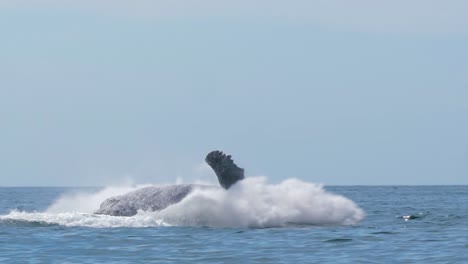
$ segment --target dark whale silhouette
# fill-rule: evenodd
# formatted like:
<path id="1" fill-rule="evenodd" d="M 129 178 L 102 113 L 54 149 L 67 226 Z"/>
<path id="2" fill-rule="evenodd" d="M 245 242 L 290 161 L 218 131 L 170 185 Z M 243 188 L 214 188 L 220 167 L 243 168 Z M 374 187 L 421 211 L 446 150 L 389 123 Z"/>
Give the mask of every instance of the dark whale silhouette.
<path id="1" fill-rule="evenodd" d="M 189 184 L 177 184 L 179 185 L 156 186 L 142 188 L 122 195 L 106 199 L 95 213 L 117 216 L 132 216 L 137 214 L 138 210 L 149 211 L 159 211 L 171 205 L 179 202 L 184 198 L 192 191 L 196 188 L 220 188 L 213 186 Z M 230 156 L 216 150 L 211 152 L 206 156 L 205 160 L 209 166 L 213 169 L 218 178 L 221 187 L 227 190 L 238 181 L 244 179 L 244 169 L 238 167 L 233 161 Z"/>

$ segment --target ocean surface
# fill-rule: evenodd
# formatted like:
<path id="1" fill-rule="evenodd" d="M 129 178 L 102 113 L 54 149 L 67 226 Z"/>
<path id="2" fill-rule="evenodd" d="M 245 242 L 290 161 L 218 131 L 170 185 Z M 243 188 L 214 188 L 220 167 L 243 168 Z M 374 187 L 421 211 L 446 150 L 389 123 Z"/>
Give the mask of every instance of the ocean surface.
<path id="1" fill-rule="evenodd" d="M 468 263 L 468 186 L 323 186 L 297 181 L 289 181 L 274 185 L 258 180 L 248 188 L 241 186 L 230 193 L 197 193 L 184 199 L 181 203 L 157 213 L 141 212 L 132 217 L 103 216 L 92 214 L 103 200 L 114 195 L 123 194 L 137 187 L 70 188 L 40 187 L 0 188 L 0 263 Z"/>

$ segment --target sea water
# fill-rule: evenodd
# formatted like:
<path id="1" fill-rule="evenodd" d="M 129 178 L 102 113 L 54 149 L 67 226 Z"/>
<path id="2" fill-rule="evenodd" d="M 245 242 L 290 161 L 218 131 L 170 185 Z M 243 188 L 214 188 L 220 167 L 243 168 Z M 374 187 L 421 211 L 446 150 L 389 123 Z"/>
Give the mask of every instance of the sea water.
<path id="1" fill-rule="evenodd" d="M 160 212 L 141 212 L 131 217 L 108 216 L 92 214 L 106 198 L 128 192 L 142 186 L 77 188 L 35 187 L 0 188 L 0 263 L 468 263 L 468 186 L 323 186 L 292 179 L 276 184 L 269 184 L 264 178 L 258 177 L 249 180 L 227 192 L 223 190 L 197 191 L 186 197 L 181 203 L 171 206 Z"/>

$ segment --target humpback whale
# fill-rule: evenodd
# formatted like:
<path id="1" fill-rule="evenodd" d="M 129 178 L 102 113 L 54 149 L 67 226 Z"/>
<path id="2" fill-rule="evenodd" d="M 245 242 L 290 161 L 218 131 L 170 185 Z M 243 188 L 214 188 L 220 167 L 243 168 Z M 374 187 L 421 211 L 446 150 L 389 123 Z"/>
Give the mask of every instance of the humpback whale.
<path id="1" fill-rule="evenodd" d="M 94 213 L 116 216 L 132 216 L 137 214 L 138 210 L 149 211 L 159 211 L 171 205 L 179 202 L 184 198 L 192 191 L 196 188 L 220 188 L 215 186 L 188 184 L 177 184 L 179 185 L 155 186 L 147 187 L 136 190 L 123 195 L 109 198 L 102 202 L 99 209 Z M 221 151 L 216 150 L 211 152 L 206 156 L 205 160 L 215 173 L 222 188 L 227 190 L 238 181 L 244 179 L 244 170 L 235 164 L 230 155 L 226 155 Z"/>

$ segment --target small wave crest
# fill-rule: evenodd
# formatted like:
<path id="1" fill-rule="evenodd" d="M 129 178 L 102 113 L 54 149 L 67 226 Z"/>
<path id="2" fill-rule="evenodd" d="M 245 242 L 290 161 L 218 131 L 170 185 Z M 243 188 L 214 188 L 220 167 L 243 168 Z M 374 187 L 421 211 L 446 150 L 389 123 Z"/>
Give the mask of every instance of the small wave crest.
<path id="1" fill-rule="evenodd" d="M 105 228 L 112 227 L 144 227 L 177 226 L 241 227 L 278 227 L 292 225 L 349 225 L 356 224 L 364 218 L 364 212 L 352 201 L 342 196 L 328 192 L 319 184 L 309 183 L 296 179 L 289 179 L 277 184 L 269 184 L 265 177 L 252 177 L 239 182 L 227 191 L 220 188 L 197 188 L 180 202 L 158 212 L 146 212 L 140 211 L 137 215 L 130 217 L 111 216 L 93 214 L 105 199 L 113 196 L 120 195 L 145 186 L 127 187 L 108 187 L 93 193 L 80 193 L 66 194 L 53 203 L 45 212 L 30 212 L 12 211 L 6 215 L 0 216 L 0 221 L 8 221 L 33 222 L 48 224 L 56 224 L 66 226 L 79 226 Z"/>

